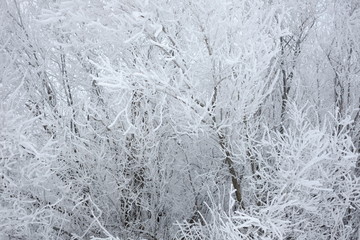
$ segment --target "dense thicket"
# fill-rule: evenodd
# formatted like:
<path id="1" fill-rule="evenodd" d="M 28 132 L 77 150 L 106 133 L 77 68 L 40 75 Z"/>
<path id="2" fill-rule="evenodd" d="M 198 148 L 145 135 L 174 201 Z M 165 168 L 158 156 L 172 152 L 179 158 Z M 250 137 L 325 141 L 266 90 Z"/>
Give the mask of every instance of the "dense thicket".
<path id="1" fill-rule="evenodd" d="M 0 239 L 145 239 L 150 240 L 171 239 L 175 240 L 196 239 L 360 239 L 360 228 L 360 3 L 356 0 L 285 0 L 220 0 L 182 1 L 160 0 L 153 1 L 115 0 L 1 0 L 0 8 Z"/>

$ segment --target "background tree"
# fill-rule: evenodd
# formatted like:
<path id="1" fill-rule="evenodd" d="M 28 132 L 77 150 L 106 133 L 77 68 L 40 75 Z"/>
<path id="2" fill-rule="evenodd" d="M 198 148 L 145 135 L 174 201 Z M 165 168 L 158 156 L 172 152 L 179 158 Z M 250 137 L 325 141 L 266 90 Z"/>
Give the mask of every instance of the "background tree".
<path id="1" fill-rule="evenodd" d="M 1 2 L 0 71 L 0 130 L 1 209 L 0 228 L 1 238 L 73 239 L 219 239 L 358 239 L 359 178 L 359 94 L 356 90 L 358 86 L 358 3 L 349 1 L 342 4 L 331 1 L 224 1 L 114 1 L 42 1 L 17 0 Z"/>

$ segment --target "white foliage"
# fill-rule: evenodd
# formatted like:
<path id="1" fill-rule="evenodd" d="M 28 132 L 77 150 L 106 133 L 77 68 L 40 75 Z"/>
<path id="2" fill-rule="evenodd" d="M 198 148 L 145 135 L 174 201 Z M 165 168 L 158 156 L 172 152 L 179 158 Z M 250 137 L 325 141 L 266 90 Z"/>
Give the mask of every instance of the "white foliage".
<path id="1" fill-rule="evenodd" d="M 140 239 L 152 240 L 163 239 L 357 239 L 360 233 L 359 94 L 359 3 L 349 0 L 341 4 L 333 0 L 319 1 L 248 0 L 234 1 L 206 0 L 196 1 L 78 0 L 74 1 L 62 0 L 50 1 L 0 0 L 0 231 L 3 239 L 95 239 L 99 240 Z"/>

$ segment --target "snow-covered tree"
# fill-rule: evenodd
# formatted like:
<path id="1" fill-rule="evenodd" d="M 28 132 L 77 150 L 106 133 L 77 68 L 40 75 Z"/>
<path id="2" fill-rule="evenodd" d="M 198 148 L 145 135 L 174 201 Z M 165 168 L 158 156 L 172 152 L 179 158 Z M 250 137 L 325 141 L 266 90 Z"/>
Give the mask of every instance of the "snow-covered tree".
<path id="1" fill-rule="evenodd" d="M 356 239 L 359 235 L 359 192 L 360 160 L 358 71 L 359 5 L 356 1 L 289 1 L 271 0 L 211 1 L 145 1 L 57 0 L 51 1 L 5 0 L 0 2 L 0 188 L 1 196 L 0 237 L 6 239 L 266 239 Z"/>

